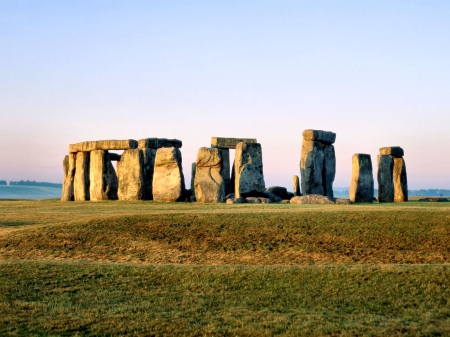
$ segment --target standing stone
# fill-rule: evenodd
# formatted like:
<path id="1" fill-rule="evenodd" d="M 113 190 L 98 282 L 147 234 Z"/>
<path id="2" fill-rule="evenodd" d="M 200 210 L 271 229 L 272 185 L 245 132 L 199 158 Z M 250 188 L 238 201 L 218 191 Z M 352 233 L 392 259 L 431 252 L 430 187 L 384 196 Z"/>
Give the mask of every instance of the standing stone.
<path id="1" fill-rule="evenodd" d="M 196 164 L 194 161 L 191 166 L 191 186 L 190 184 L 191 192 L 191 196 L 194 196 L 195 198 L 195 191 L 194 184 L 196 172 Z"/>
<path id="2" fill-rule="evenodd" d="M 76 153 L 70 153 L 64 157 L 63 164 L 64 177 L 63 181 L 62 194 L 61 201 L 74 201 L 74 179 L 76 167 Z"/>
<path id="3" fill-rule="evenodd" d="M 78 152 L 76 155 L 76 167 L 74 183 L 74 197 L 75 201 L 90 201 L 90 194 L 89 190 L 90 184 L 89 172 L 90 166 L 90 152 Z"/>
<path id="4" fill-rule="evenodd" d="M 222 160 L 222 169 L 221 173 L 224 181 L 225 189 L 225 194 L 227 195 L 231 193 L 231 187 L 230 166 L 230 158 L 229 149 L 222 148 L 224 149 L 220 149 Z"/>
<path id="5" fill-rule="evenodd" d="M 117 177 L 118 179 L 118 196 L 119 200 L 142 200 L 144 195 L 144 187 L 145 183 L 144 178 L 144 157 L 142 149 L 130 149 L 123 152 L 120 162 L 120 170 Z"/>
<path id="6" fill-rule="evenodd" d="M 259 196 L 265 191 L 265 185 L 263 173 L 262 154 L 261 144 L 257 143 L 251 143 L 241 142 L 236 145 L 235 160 L 235 192 L 236 198 L 244 197 L 243 198 L 254 196 Z"/>
<path id="7" fill-rule="evenodd" d="M 118 184 L 116 174 L 113 166 L 110 160 L 108 151 L 104 150 L 93 150 L 90 155 L 90 201 L 113 200 L 117 200 L 117 194 Z"/>
<path id="8" fill-rule="evenodd" d="M 317 141 L 313 141 L 303 140 L 302 144 L 301 159 L 300 163 L 301 183 L 301 188 L 304 195 L 312 194 L 316 194 L 323 195 L 324 191 L 322 181 L 322 173 L 324 161 L 324 154 L 322 148 L 322 144 Z"/>
<path id="9" fill-rule="evenodd" d="M 235 170 L 235 160 L 233 160 L 233 162 L 231 170 L 230 188 L 230 193 L 235 193 L 235 175 L 236 177 Z"/>
<path id="10" fill-rule="evenodd" d="M 174 146 L 169 148 L 161 148 L 157 150 L 156 154 L 153 181 L 153 200 L 165 202 L 176 201 L 181 201 L 183 198 L 185 190 L 185 186 L 184 177 L 182 169 L 182 159 L 180 150 Z"/>
<path id="11" fill-rule="evenodd" d="M 300 186 L 299 181 L 299 177 L 296 175 L 294 175 L 292 180 L 293 184 L 293 188 L 294 196 L 301 196 Z"/>
<path id="12" fill-rule="evenodd" d="M 143 173 L 144 175 L 144 180 L 143 195 L 142 200 L 153 200 L 153 181 L 154 169 L 155 163 L 156 149 L 146 148 L 142 148 L 144 165 Z"/>
<path id="13" fill-rule="evenodd" d="M 333 188 L 333 183 L 335 178 L 336 170 L 336 160 L 334 146 L 332 145 L 325 145 L 323 148 L 324 157 L 324 161 L 322 173 L 322 183 L 324 191 L 324 195 L 332 198 L 334 197 Z"/>
<path id="14" fill-rule="evenodd" d="M 350 199 L 352 202 L 367 203 L 372 203 L 374 196 L 374 185 L 373 172 L 371 158 L 370 154 L 354 154 L 352 158 L 352 175 L 350 185 Z"/>
<path id="15" fill-rule="evenodd" d="M 393 175 L 394 187 L 394 202 L 404 202 L 408 201 L 408 193 L 407 178 L 405 162 L 403 158 L 398 158 L 394 157 Z"/>
<path id="16" fill-rule="evenodd" d="M 197 202 L 206 203 L 217 203 L 225 201 L 225 183 L 221 172 L 223 163 L 222 158 L 222 151 L 217 148 L 209 148 L 203 147 L 199 149 L 196 164 L 196 170 L 194 184 L 195 195 Z"/>
<path id="17" fill-rule="evenodd" d="M 377 175 L 378 185 L 378 200 L 381 204 L 381 202 L 393 202 L 394 200 L 393 172 L 393 168 L 394 164 L 393 157 L 389 155 L 378 155 L 378 171 Z"/>

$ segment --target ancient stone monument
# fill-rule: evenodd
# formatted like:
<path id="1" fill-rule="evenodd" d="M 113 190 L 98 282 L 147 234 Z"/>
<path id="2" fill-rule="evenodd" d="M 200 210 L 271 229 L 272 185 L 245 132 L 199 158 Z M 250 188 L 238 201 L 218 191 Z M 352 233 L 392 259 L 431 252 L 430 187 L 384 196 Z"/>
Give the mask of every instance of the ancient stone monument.
<path id="1" fill-rule="evenodd" d="M 235 160 L 235 194 L 236 198 L 244 197 L 261 197 L 265 190 L 265 185 L 263 173 L 262 154 L 261 146 L 259 143 L 239 142 L 236 147 Z"/>
<path id="2" fill-rule="evenodd" d="M 403 202 L 408 201 L 407 178 L 405 162 L 403 158 L 404 152 L 402 148 L 397 146 L 392 147 L 386 147 L 380 148 L 380 153 L 378 156 L 378 171 L 377 175 L 378 185 L 378 202 Z"/>
<path id="3" fill-rule="evenodd" d="M 119 200 L 140 200 L 144 199 L 144 189 L 145 183 L 144 178 L 144 150 L 137 148 L 139 149 L 130 149 L 123 152 L 120 162 L 120 168 L 117 173 L 118 183 L 118 196 Z"/>
<path id="4" fill-rule="evenodd" d="M 296 175 L 294 175 L 293 178 L 293 190 L 294 196 L 301 196 L 300 185 L 299 181 L 299 177 Z"/>
<path id="5" fill-rule="evenodd" d="M 90 152 L 76 152 L 76 164 L 74 184 L 74 201 L 89 201 L 90 199 Z"/>
<path id="6" fill-rule="evenodd" d="M 371 203 L 374 198 L 374 183 L 372 166 L 371 157 L 369 154 L 354 154 L 352 158 L 352 175 L 350 185 L 350 199 L 352 202 L 363 203 Z"/>
<path id="7" fill-rule="evenodd" d="M 76 165 L 76 154 L 70 153 L 64 157 L 63 163 L 64 179 L 63 178 L 62 196 L 61 201 L 74 201 L 74 181 Z"/>
<path id="8" fill-rule="evenodd" d="M 153 200 L 166 202 L 175 201 L 182 201 L 185 191 L 185 186 L 184 177 L 182 169 L 182 161 L 180 149 L 176 147 L 170 147 L 168 148 L 161 148 L 157 150 L 156 154 L 153 179 Z"/>
<path id="9" fill-rule="evenodd" d="M 199 149 L 195 167 L 196 167 L 194 182 L 194 191 L 197 202 L 206 203 L 217 203 L 225 201 L 225 185 L 222 173 L 223 166 L 222 155 L 223 152 L 217 148 L 209 148 L 203 147 Z"/>
<path id="10" fill-rule="evenodd" d="M 333 193 L 332 185 L 334 181 L 336 169 L 336 161 L 334 148 L 333 144 L 336 138 L 336 134 L 331 132 L 316 130 L 305 130 L 303 133 L 303 138 L 300 165 L 301 179 L 301 187 L 303 195 L 314 194 L 323 195 L 333 198 Z"/>

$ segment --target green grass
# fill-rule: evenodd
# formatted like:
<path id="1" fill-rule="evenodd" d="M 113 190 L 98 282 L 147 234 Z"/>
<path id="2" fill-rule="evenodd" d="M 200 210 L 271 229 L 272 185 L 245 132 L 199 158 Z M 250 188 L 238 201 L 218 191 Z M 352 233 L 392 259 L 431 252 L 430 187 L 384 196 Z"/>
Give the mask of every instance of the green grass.
<path id="1" fill-rule="evenodd" d="M 450 334 L 450 206 L 446 203 L 420 203 L 353 205 L 205 205 L 193 203 L 115 202 L 62 203 L 52 200 L 37 201 L 0 201 L 0 336 L 119 335 L 204 335 L 208 336 L 237 335 L 265 336 L 278 335 L 405 335 L 442 336 Z"/>

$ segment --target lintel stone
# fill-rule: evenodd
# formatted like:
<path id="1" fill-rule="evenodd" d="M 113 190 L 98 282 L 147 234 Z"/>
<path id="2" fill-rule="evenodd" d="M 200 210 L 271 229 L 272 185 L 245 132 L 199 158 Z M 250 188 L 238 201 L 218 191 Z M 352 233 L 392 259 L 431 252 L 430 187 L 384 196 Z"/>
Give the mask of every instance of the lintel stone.
<path id="1" fill-rule="evenodd" d="M 138 141 L 138 147 L 141 148 L 149 148 L 153 149 L 166 148 L 174 147 L 177 148 L 181 148 L 182 146 L 182 141 L 177 139 L 155 138 L 145 138 L 147 139 L 142 139 Z"/>
<path id="2" fill-rule="evenodd" d="M 380 155 L 390 155 L 394 157 L 399 158 L 404 156 L 404 151 L 401 147 L 397 146 L 392 146 L 390 147 L 386 147 L 380 148 Z"/>
<path id="3" fill-rule="evenodd" d="M 88 152 L 96 150 L 120 150 L 135 149 L 138 145 L 138 141 L 131 139 L 126 140 L 110 140 L 88 141 L 69 145 L 69 153 L 84 152 Z"/>
<path id="4" fill-rule="evenodd" d="M 332 132 L 327 131 L 317 130 L 307 129 L 309 130 L 304 130 L 302 134 L 303 135 L 303 139 L 307 141 L 318 141 L 322 143 L 331 144 L 335 142 L 336 138 L 336 134 Z"/>
<path id="5" fill-rule="evenodd" d="M 236 138 L 215 137 L 211 137 L 211 148 L 215 148 L 236 149 L 237 144 L 241 142 L 250 143 L 257 143 L 257 139 Z"/>

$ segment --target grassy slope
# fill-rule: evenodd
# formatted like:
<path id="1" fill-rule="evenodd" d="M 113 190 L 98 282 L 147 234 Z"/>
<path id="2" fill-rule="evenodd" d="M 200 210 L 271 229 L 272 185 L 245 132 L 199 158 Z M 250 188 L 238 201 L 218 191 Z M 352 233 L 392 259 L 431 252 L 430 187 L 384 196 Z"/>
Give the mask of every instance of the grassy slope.
<path id="1" fill-rule="evenodd" d="M 0 199 L 32 199 L 55 198 L 61 198 L 61 188 L 48 187 L 38 186 L 32 186 L 10 185 L 5 185 L 7 186 L 0 185 Z"/>
<path id="2" fill-rule="evenodd" d="M 147 202 L 62 203 L 49 201 L 0 201 L 0 335 L 121 334 L 252 335 L 297 334 L 440 335 L 450 334 L 450 264 L 450 207 L 444 204 L 410 202 L 406 204 L 334 206 L 288 205 L 234 205 L 162 204 Z M 133 262 L 141 265 L 110 262 Z"/>

